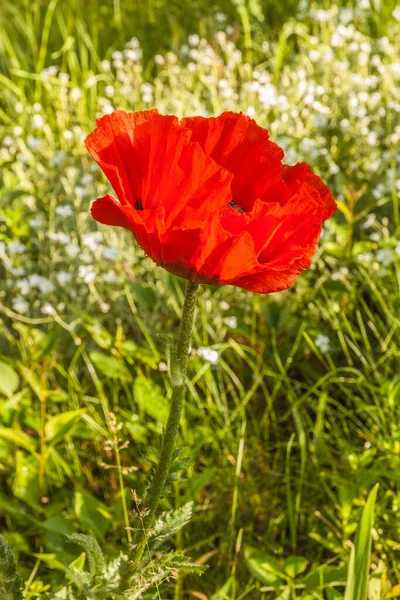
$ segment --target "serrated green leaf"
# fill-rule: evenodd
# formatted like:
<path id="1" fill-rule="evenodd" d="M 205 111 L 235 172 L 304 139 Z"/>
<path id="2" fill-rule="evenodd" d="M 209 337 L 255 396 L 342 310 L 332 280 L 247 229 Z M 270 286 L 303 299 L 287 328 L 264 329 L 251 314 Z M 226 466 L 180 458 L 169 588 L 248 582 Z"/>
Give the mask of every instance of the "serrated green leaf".
<path id="1" fill-rule="evenodd" d="M 22 600 L 22 594 L 23 580 L 17 571 L 17 569 L 14 558 L 9 545 L 1 535 L 0 538 L 0 598 L 3 600 Z"/>
<path id="2" fill-rule="evenodd" d="M 82 547 L 86 553 L 88 558 L 90 572 L 93 577 L 96 575 L 104 575 L 106 567 L 102 551 L 95 537 L 91 535 L 87 535 L 75 533 L 67 536 L 68 539 Z"/>

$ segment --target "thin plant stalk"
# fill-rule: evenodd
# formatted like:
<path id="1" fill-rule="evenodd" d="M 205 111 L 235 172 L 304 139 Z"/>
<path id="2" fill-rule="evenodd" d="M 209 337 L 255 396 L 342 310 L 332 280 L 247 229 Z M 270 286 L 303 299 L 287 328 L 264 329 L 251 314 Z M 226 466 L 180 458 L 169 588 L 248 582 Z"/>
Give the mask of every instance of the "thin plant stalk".
<path id="1" fill-rule="evenodd" d="M 172 394 L 168 418 L 163 438 L 159 461 L 143 505 L 146 512 L 140 531 L 137 533 L 135 541 L 136 547 L 134 557 L 135 565 L 140 561 L 146 546 L 149 531 L 154 525 L 156 513 L 163 490 L 170 471 L 175 441 L 178 431 L 183 407 L 185 390 L 185 381 L 189 352 L 192 336 L 193 323 L 196 304 L 197 291 L 199 286 L 196 282 L 188 281 L 186 290 L 181 322 L 177 345 L 171 356 L 171 378 Z"/>

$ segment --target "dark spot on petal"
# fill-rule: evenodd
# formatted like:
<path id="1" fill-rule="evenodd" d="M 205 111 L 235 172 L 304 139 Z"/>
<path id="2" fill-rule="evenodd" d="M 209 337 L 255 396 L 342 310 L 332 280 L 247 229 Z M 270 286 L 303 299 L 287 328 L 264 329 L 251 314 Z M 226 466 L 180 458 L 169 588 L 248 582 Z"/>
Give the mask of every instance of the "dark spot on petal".
<path id="1" fill-rule="evenodd" d="M 237 210 L 240 214 L 244 214 L 245 211 L 233 200 L 231 200 L 228 205 L 228 206 Z"/>
<path id="2" fill-rule="evenodd" d="M 135 196 L 134 207 L 135 209 L 140 211 L 143 210 L 143 205 L 141 197 Z"/>

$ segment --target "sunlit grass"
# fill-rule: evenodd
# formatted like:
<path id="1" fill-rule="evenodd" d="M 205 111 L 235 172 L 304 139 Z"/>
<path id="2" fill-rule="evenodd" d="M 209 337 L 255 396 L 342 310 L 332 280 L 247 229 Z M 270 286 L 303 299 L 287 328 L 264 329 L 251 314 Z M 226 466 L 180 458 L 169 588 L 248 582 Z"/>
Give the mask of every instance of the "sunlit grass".
<path id="1" fill-rule="evenodd" d="M 373 532 L 372 567 L 382 599 L 400 582 L 398 495 L 400 443 L 399 416 L 399 247 L 400 25 L 388 3 L 375 8 L 363 3 L 350 13 L 333 5 L 326 10 L 299 8 L 297 22 L 274 15 L 274 32 L 269 36 L 256 2 L 246 18 L 241 2 L 226 8 L 228 19 L 214 14 L 198 27 L 180 20 L 172 43 L 141 47 L 115 2 L 106 12 L 49 2 L 46 11 L 12 2 L 1 8 L 1 62 L 6 65 L 0 78 L 1 164 L 0 188 L 1 330 L 0 510 L 2 531 L 14 549 L 32 597 L 42 597 L 41 586 L 61 587 L 65 568 L 81 551 L 63 535 L 79 531 L 96 535 L 108 558 L 116 556 L 128 538 L 126 523 L 137 527 L 137 508 L 131 489 L 141 496 L 157 454 L 166 412 L 168 341 L 163 335 L 176 331 L 183 299 L 183 282 L 158 269 L 137 249 L 127 233 L 98 228 L 87 213 L 91 201 L 109 189 L 86 155 L 82 141 L 99 115 L 117 108 L 136 110 L 157 106 L 160 111 L 178 114 L 216 114 L 224 110 L 242 110 L 270 129 L 271 137 L 285 146 L 287 163 L 305 160 L 332 185 L 340 210 L 326 228 L 312 269 L 300 277 L 292 290 L 268 298 L 227 287 L 201 290 L 188 377 L 191 394 L 182 423 L 180 443 L 188 460 L 163 500 L 164 510 L 195 502 L 192 521 L 170 543 L 210 566 L 201 579 L 191 577 L 165 586 L 165 598 L 183 598 L 189 589 L 213 598 L 342 598 L 351 545 L 369 491 L 380 481 Z M 341 584 L 324 593 L 328 567 Z M 255 572 L 263 560 L 280 573 L 272 576 Z M 146 13 L 136 35 L 143 42 L 151 15 Z M 245 25 L 250 22 L 251 41 L 238 34 Z M 112 34 L 104 35 L 104 22 L 112 19 Z"/>

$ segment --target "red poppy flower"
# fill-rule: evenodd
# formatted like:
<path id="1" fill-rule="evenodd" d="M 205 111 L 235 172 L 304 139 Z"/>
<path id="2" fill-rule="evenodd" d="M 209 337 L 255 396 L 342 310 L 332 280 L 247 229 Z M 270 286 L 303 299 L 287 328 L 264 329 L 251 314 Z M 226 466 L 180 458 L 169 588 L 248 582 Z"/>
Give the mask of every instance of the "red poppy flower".
<path id="1" fill-rule="evenodd" d="M 151 110 L 135 113 L 117 111 L 98 120 L 97 127 L 85 140 L 88 151 L 101 167 L 114 189 L 118 200 L 109 195 L 95 200 L 90 211 L 99 223 L 123 227 L 131 231 L 141 247 L 154 262 L 171 272 L 187 279 L 214 284 L 232 284 L 258 293 L 271 293 L 288 288 L 300 273 L 309 267 L 320 235 L 322 222 L 333 214 L 337 207 L 330 191 L 305 162 L 292 166 L 281 164 L 284 154 L 280 147 L 270 140 L 268 132 L 245 115 L 227 112 L 215 118 L 193 117 L 181 119 Z"/>

